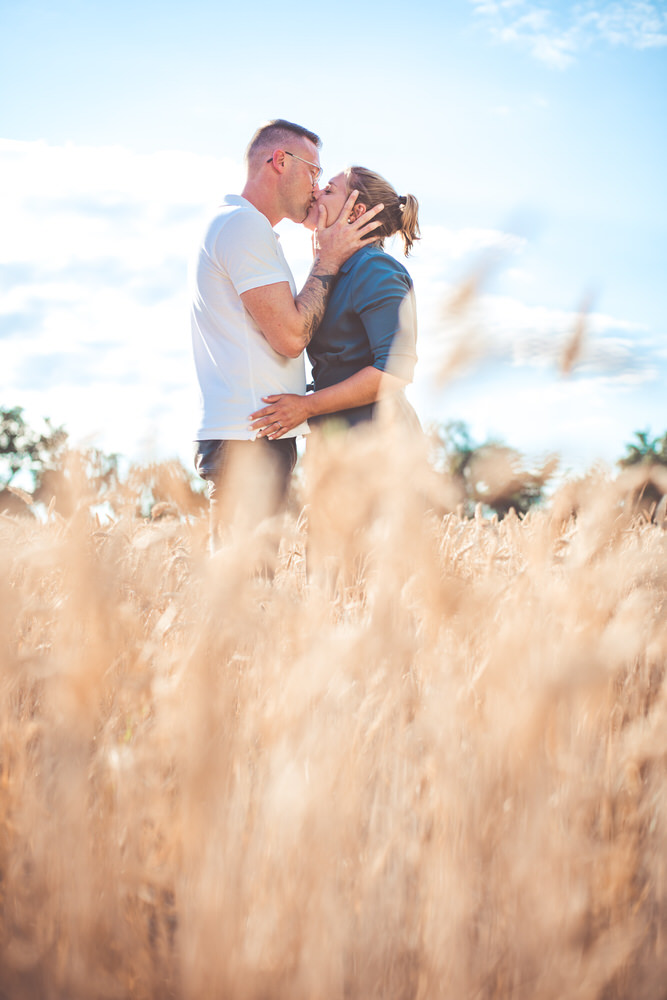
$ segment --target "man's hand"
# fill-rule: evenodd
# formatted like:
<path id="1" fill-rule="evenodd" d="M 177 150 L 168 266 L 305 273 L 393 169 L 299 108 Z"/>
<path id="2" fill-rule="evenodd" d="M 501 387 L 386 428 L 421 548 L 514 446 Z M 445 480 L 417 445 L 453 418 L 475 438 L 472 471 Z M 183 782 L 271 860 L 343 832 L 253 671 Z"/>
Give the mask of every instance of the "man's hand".
<path id="1" fill-rule="evenodd" d="M 316 258 L 323 273 L 335 274 L 344 262 L 367 243 L 367 236 L 382 224 L 379 220 L 373 221 L 375 216 L 383 210 L 385 206 L 381 203 L 364 212 L 355 219 L 349 221 L 359 192 L 355 190 L 348 197 L 336 221 L 328 226 L 325 206 L 319 205 L 318 225 L 314 234 L 314 246 Z"/>
<path id="2" fill-rule="evenodd" d="M 306 420 L 309 415 L 309 397 L 296 394 L 279 394 L 263 397 L 263 401 L 270 404 L 250 415 L 250 428 L 258 432 L 257 437 L 265 437 L 271 440 L 280 438 L 288 431 L 298 426 Z"/>

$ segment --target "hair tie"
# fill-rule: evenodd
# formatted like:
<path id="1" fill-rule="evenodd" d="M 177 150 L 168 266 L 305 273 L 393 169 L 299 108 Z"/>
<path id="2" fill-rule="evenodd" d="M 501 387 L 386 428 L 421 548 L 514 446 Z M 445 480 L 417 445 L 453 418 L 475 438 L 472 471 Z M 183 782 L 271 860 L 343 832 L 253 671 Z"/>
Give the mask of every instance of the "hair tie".
<path id="1" fill-rule="evenodd" d="M 407 202 L 407 197 L 405 196 L 398 196 L 398 203 L 400 208 L 403 209 L 405 206 Z"/>

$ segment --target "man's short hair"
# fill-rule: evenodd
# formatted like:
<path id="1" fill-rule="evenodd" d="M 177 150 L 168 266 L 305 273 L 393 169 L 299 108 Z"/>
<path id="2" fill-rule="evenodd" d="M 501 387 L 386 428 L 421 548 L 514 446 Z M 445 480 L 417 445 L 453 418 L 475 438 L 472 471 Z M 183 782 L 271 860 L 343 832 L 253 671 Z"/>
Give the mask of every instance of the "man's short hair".
<path id="1" fill-rule="evenodd" d="M 274 149 L 288 143 L 291 137 L 296 136 L 307 139 L 319 149 L 322 145 L 322 141 L 318 135 L 302 126 L 283 119 L 277 119 L 268 122 L 259 127 L 254 134 L 248 145 L 245 156 L 249 165 L 254 165 L 260 154 L 272 153 Z"/>

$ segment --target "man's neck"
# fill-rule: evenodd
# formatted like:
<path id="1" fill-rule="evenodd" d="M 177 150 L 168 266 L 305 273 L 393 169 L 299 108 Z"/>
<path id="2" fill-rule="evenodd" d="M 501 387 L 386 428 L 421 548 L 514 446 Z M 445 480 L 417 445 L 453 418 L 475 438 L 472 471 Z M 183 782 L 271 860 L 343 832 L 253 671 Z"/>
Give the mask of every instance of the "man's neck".
<path id="1" fill-rule="evenodd" d="M 277 209 L 273 195 L 262 186 L 249 179 L 241 193 L 244 198 L 248 201 L 259 211 L 266 216 L 273 228 L 284 216 Z"/>

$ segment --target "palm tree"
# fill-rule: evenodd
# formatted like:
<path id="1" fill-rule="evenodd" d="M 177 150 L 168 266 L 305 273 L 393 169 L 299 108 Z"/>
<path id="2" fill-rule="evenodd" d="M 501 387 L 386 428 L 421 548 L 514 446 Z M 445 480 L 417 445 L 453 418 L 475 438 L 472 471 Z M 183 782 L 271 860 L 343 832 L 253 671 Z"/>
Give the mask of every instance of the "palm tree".
<path id="1" fill-rule="evenodd" d="M 653 520 L 664 505 L 664 498 L 667 493 L 666 485 L 667 481 L 667 431 L 660 437 L 651 437 L 649 430 L 635 432 L 635 441 L 626 445 L 626 453 L 617 463 L 623 470 L 634 470 L 633 480 L 628 492 L 629 500 L 633 510 L 643 513 L 649 520 Z"/>
<path id="2" fill-rule="evenodd" d="M 636 466 L 667 465 L 667 432 L 660 437 L 651 438 L 649 430 L 635 432 L 636 442 L 626 444 L 626 455 L 619 460 L 618 464 L 624 468 Z"/>

